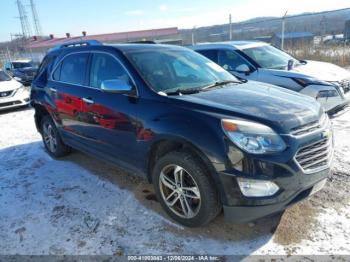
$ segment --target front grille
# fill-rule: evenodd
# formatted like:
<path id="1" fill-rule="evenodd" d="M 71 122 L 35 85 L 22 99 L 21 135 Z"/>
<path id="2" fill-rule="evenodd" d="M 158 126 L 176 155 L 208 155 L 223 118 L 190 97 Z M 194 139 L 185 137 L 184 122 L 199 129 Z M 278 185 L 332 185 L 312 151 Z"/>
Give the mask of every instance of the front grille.
<path id="1" fill-rule="evenodd" d="M 3 91 L 5 92 L 0 92 L 0 98 L 1 98 L 12 96 L 10 95 L 14 92 L 12 91 Z"/>
<path id="2" fill-rule="evenodd" d="M 327 125 L 329 120 L 328 118 L 329 117 L 324 114 L 319 121 L 315 121 L 307 124 L 296 127 L 291 129 L 291 131 L 290 131 L 293 136 L 299 136 L 308 134 L 323 128 Z"/>
<path id="3" fill-rule="evenodd" d="M 332 137 L 327 137 L 306 146 L 300 148 L 295 157 L 295 159 L 300 166 L 304 172 L 308 173 L 313 172 L 320 170 L 329 166 L 333 152 Z"/>
<path id="4" fill-rule="evenodd" d="M 340 83 L 340 87 L 341 86 L 345 94 L 346 93 L 350 91 L 350 79 L 344 79 L 346 80 L 342 80 Z"/>

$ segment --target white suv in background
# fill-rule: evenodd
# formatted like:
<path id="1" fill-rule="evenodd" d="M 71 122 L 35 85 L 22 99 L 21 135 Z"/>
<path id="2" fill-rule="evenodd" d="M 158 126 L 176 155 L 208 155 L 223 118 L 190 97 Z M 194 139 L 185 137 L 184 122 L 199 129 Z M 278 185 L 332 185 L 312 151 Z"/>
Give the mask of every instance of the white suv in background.
<path id="1" fill-rule="evenodd" d="M 264 42 L 250 41 L 231 41 L 233 42 L 210 43 L 200 44 L 190 47 L 218 64 L 234 75 L 242 79 L 253 80 L 267 83 L 283 87 L 313 97 L 324 106 L 325 109 L 331 116 L 347 108 L 350 102 L 350 72 L 336 65 L 329 63 L 314 61 L 299 60 L 280 50 Z"/>
<path id="2" fill-rule="evenodd" d="M 24 86 L 16 80 L 8 75 L 8 74 L 1 70 L 0 71 L 0 110 L 7 109 L 24 106 L 28 105 L 30 102 L 30 87 L 26 87 Z"/>

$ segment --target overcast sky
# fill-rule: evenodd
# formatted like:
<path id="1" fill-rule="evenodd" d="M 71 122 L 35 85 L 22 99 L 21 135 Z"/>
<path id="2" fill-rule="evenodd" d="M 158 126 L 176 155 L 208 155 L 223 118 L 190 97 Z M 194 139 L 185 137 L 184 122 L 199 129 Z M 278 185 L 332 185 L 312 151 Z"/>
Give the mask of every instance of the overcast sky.
<path id="1" fill-rule="evenodd" d="M 226 0 L 178 0 L 174 1 L 156 0 L 151 1 L 143 0 L 127 0 L 123 1 L 115 0 L 35 0 L 39 16 L 44 33 L 48 35 L 52 33 L 57 37 L 69 32 L 73 35 L 80 35 L 84 30 L 91 34 L 108 33 L 135 30 L 169 27 L 190 28 L 198 26 L 227 23 L 230 12 L 234 22 L 240 21 L 255 17 L 268 16 L 282 16 L 288 10 L 288 14 L 296 14 L 304 12 L 316 12 L 350 7 L 350 0 Z M 10 40 L 10 33 L 20 33 L 21 30 L 17 7 L 14 0 L 2 0 L 0 8 L 0 41 Z M 29 0 L 21 0 L 26 7 L 29 18 L 31 18 L 28 5 Z"/>

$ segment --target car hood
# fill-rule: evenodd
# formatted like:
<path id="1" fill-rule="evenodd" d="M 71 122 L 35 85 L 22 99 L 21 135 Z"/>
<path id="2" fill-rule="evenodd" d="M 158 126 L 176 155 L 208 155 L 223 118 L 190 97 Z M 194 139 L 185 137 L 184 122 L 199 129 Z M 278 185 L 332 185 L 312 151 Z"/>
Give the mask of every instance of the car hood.
<path id="1" fill-rule="evenodd" d="M 20 72 L 25 74 L 29 74 L 34 73 L 37 71 L 37 68 L 31 67 L 24 67 L 26 68 L 21 68 L 15 69 L 15 71 Z"/>
<path id="2" fill-rule="evenodd" d="M 11 91 L 19 88 L 23 85 L 22 84 L 13 79 L 9 81 L 0 81 L 0 92 L 7 91 Z"/>
<path id="3" fill-rule="evenodd" d="M 314 99 L 295 92 L 264 83 L 250 81 L 246 83 L 237 85 L 233 84 L 220 88 L 189 95 L 177 96 L 175 98 L 185 101 L 202 105 L 216 109 L 225 111 L 218 113 L 227 114 L 232 114 L 233 116 L 244 117 L 257 121 L 269 122 L 287 132 L 292 128 L 319 120 L 323 112 L 320 104 Z"/>
<path id="4" fill-rule="evenodd" d="M 308 63 L 299 65 L 295 67 L 290 71 L 284 70 L 271 70 L 274 75 L 285 77 L 312 77 L 320 80 L 332 82 L 336 81 L 340 81 L 346 79 L 350 79 L 350 71 L 344 69 L 336 65 L 330 63 L 315 61 L 305 61 Z"/>

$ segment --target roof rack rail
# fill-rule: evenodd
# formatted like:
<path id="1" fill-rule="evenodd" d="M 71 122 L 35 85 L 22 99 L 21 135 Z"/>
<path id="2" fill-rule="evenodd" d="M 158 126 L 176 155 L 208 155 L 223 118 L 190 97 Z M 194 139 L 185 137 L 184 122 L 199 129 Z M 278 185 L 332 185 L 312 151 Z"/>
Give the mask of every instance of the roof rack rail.
<path id="1" fill-rule="evenodd" d="M 51 51 L 56 50 L 64 48 L 74 47 L 87 46 L 95 46 L 102 45 L 102 43 L 96 40 L 85 40 L 87 41 L 83 41 L 67 42 L 63 43 L 55 46 L 48 51 Z"/>
<path id="2" fill-rule="evenodd" d="M 128 42 L 126 43 L 139 44 L 158 44 L 154 41 L 148 40 L 143 40 L 139 41 L 134 41 Z"/>

